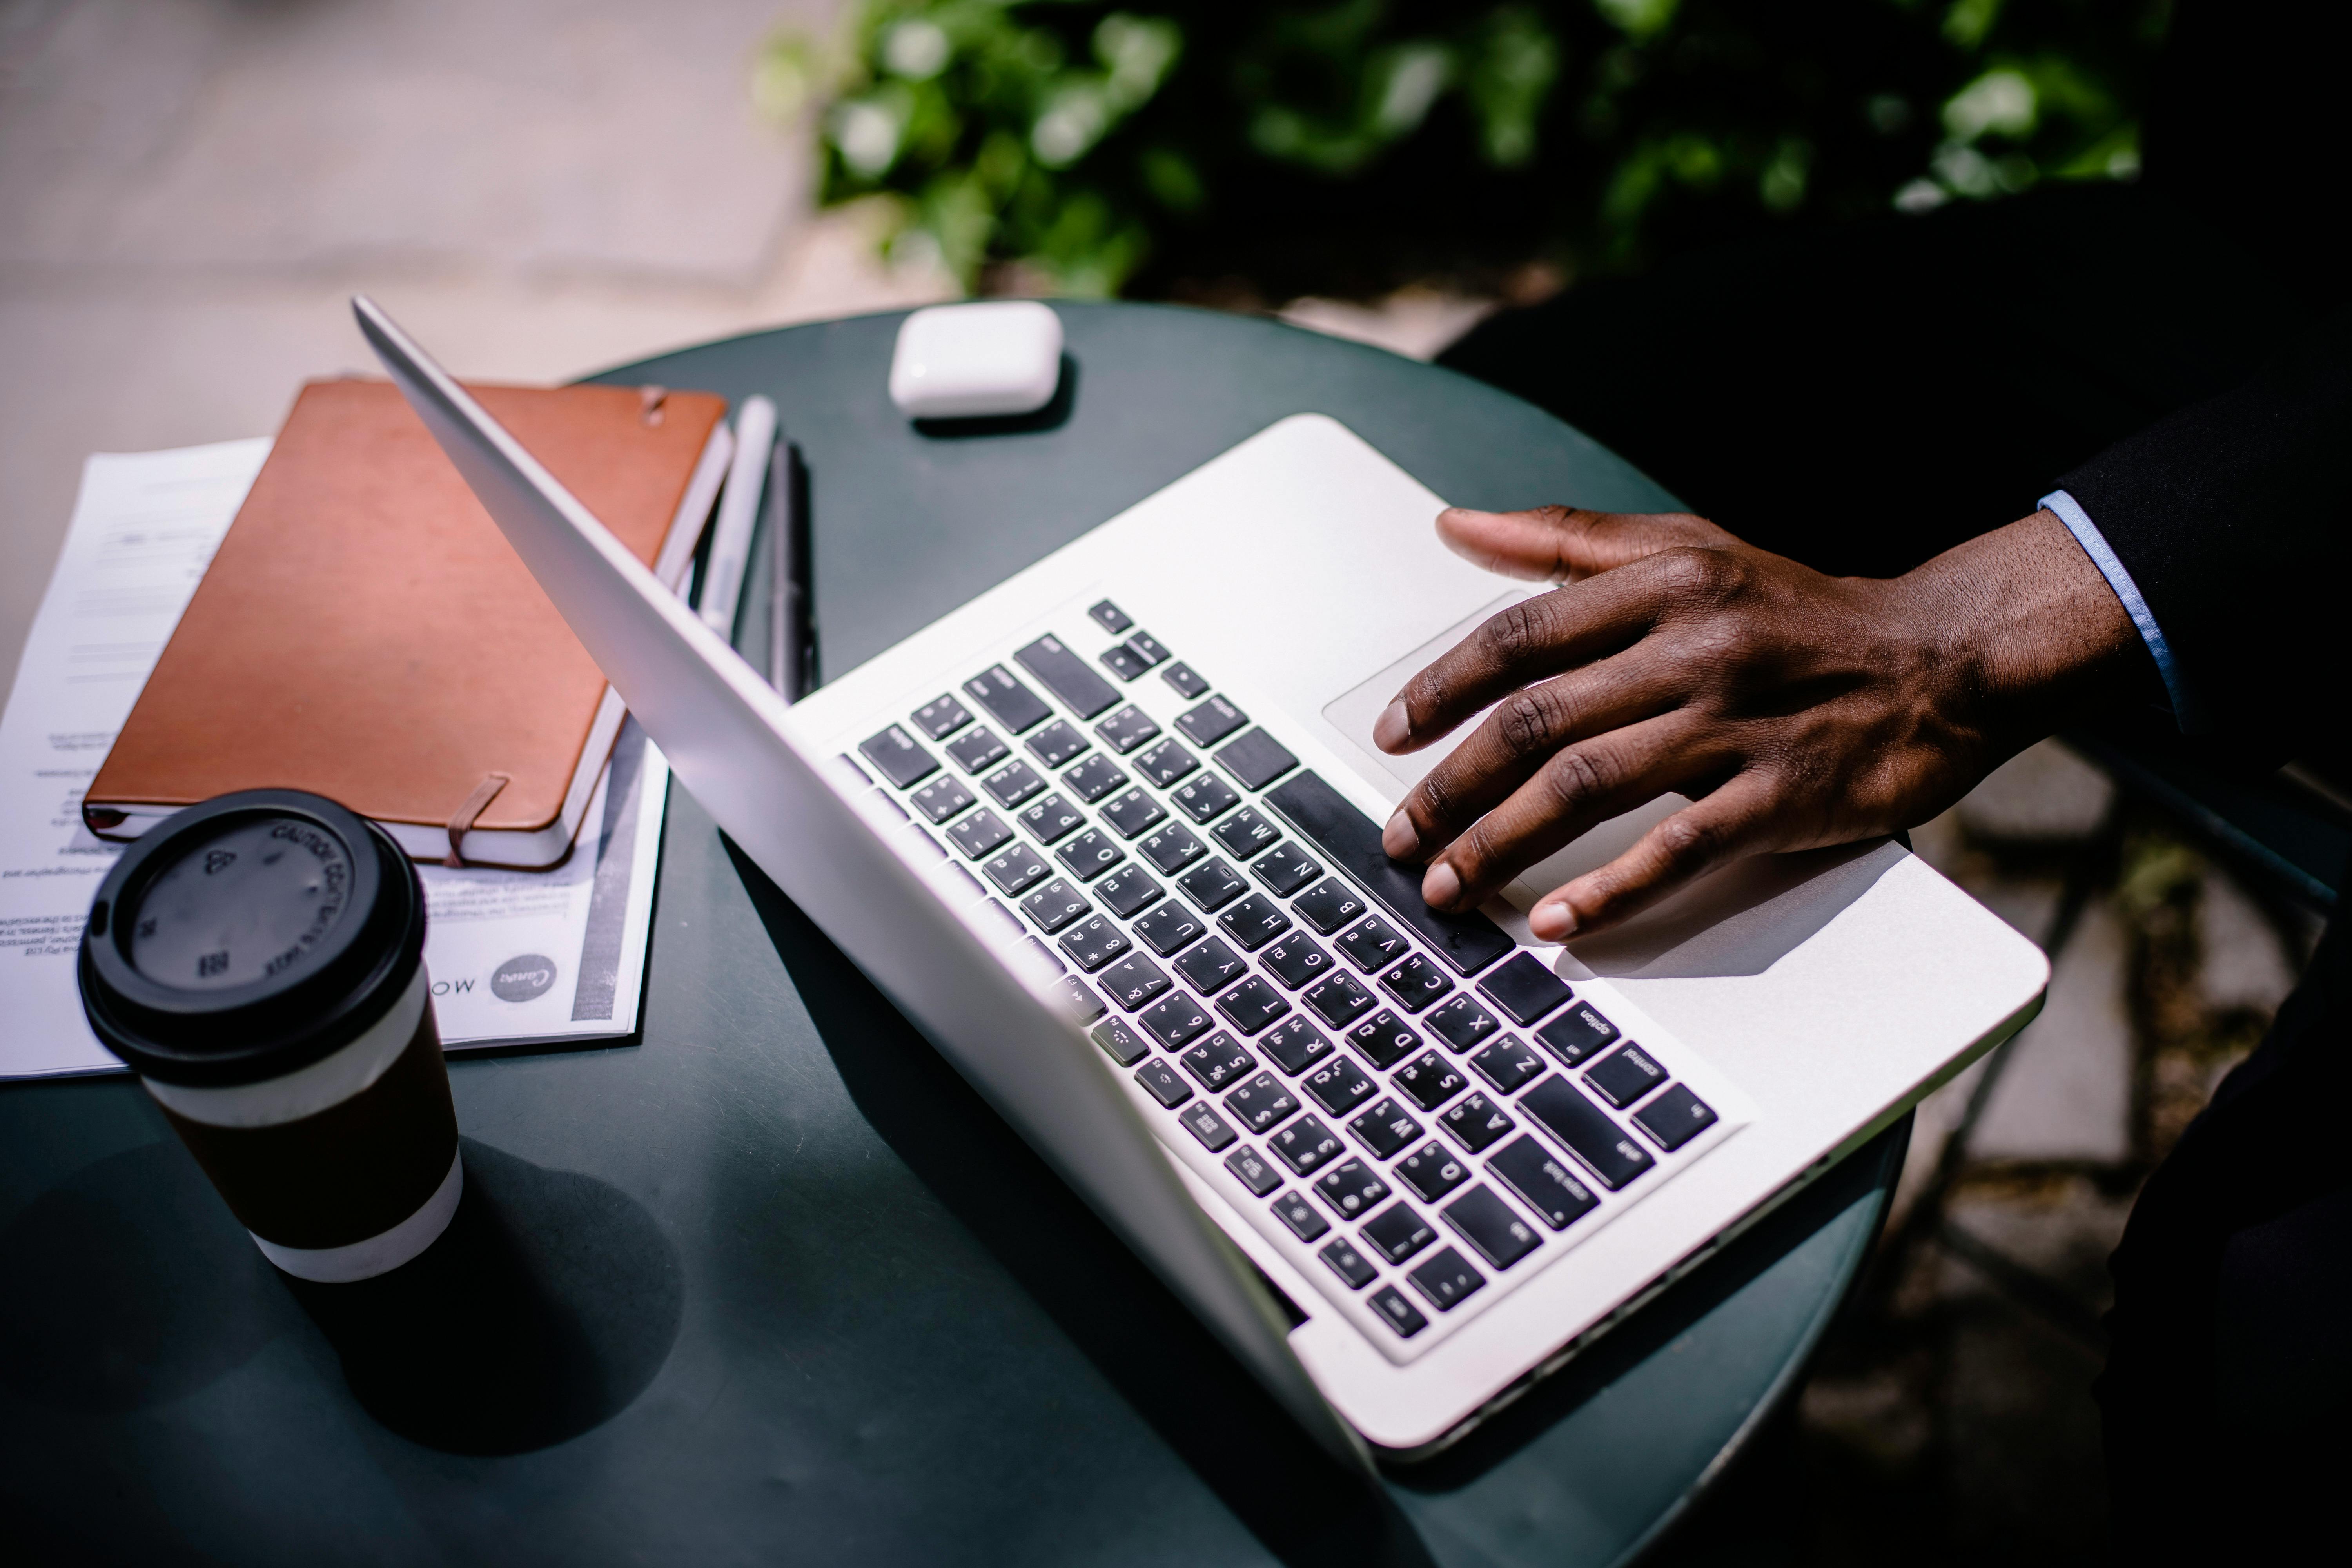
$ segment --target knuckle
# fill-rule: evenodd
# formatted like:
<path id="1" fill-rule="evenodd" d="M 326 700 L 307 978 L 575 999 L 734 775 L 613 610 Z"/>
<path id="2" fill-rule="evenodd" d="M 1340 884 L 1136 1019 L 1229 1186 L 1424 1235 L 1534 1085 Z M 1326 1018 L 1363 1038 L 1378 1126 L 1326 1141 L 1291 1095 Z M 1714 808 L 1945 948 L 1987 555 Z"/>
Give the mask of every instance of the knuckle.
<path id="1" fill-rule="evenodd" d="M 1695 817 L 1685 812 L 1669 818 L 1657 828 L 1660 858 L 1668 868 L 1677 870 L 1696 869 L 1710 862 L 1717 855 L 1723 841 L 1723 828 L 1711 818 Z"/>
<path id="2" fill-rule="evenodd" d="M 1497 731 L 1509 751 L 1519 755 L 1547 748 L 1559 731 L 1560 705 L 1548 686 L 1524 689 L 1505 701 L 1496 711 Z"/>
<path id="3" fill-rule="evenodd" d="M 1481 648 L 1490 661 L 1505 668 L 1515 666 L 1539 651 L 1544 645 L 1548 620 L 1538 605 L 1542 603 L 1541 597 L 1518 602 L 1497 613 L 1483 625 L 1479 635 Z"/>
<path id="4" fill-rule="evenodd" d="M 1560 752 L 1547 771 L 1552 793 L 1562 807 L 1572 809 L 1603 796 L 1612 785 L 1616 770 L 1592 747 L 1577 747 Z"/>

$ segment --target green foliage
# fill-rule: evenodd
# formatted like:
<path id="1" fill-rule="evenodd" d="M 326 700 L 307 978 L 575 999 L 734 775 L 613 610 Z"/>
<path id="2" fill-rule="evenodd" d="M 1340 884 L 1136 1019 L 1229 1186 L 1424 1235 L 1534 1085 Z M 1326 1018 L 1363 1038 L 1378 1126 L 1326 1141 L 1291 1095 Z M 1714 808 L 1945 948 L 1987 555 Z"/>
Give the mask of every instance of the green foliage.
<path id="1" fill-rule="evenodd" d="M 1016 265 L 1028 283 L 1075 294 L 1183 290 L 1222 272 L 1266 288 L 1375 286 L 1417 272 L 1475 269 L 1540 258 L 1582 271 L 1633 269 L 1681 245 L 1809 216 L 1924 210 L 1954 199 L 1993 199 L 2046 179 L 2131 178 L 2137 173 L 2137 103 L 2169 15 L 2165 0 L 1512 0 L 1507 4 L 1354 0 L 1254 5 L 1148 0 L 1149 13 L 1087 0 L 853 0 L 834 37 L 781 34 L 763 49 L 754 91 L 771 115 L 818 115 L 827 204 L 882 195 L 895 203 L 894 253 L 937 258 L 971 287 L 992 266 Z"/>

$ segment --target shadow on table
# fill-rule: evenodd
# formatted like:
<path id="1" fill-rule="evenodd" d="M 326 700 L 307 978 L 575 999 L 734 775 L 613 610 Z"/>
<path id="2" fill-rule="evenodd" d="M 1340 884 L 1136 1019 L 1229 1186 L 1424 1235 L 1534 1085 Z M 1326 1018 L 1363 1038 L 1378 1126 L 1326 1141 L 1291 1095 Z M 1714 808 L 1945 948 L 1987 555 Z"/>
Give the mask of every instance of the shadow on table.
<path id="1" fill-rule="evenodd" d="M 911 421 L 915 429 L 928 439 L 948 440 L 1048 431 L 1058 428 L 1067 421 L 1073 409 L 1079 378 L 1078 363 L 1066 353 L 1061 357 L 1059 377 L 1054 394 L 1045 405 L 1027 414 L 960 418 L 926 418 Z"/>

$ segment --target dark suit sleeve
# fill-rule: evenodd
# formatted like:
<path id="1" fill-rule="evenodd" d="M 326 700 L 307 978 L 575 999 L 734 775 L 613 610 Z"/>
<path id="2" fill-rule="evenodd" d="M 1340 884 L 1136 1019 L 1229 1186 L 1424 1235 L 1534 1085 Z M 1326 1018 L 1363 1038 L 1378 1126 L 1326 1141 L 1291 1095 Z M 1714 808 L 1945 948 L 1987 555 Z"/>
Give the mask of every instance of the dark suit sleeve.
<path id="1" fill-rule="evenodd" d="M 2352 456 L 2352 311 L 2332 317 L 2233 391 L 2189 406 L 2105 450 L 2061 480 L 2126 569 L 2168 646 L 2181 726 L 2188 732 L 2248 743 L 2275 757 L 2346 728 L 2340 695 L 2352 657 L 2352 606 L 2345 594 L 2345 573 L 2352 549 L 2352 490 L 2346 468 Z"/>

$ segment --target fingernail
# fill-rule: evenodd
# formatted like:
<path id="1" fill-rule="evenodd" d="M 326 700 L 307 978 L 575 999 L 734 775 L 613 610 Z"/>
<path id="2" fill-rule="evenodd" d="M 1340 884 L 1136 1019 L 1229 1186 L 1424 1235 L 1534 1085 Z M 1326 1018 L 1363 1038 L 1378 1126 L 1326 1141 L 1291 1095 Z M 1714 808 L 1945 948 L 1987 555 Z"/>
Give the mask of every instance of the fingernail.
<path id="1" fill-rule="evenodd" d="M 1574 934 L 1578 924 L 1574 910 L 1564 901 L 1546 901 L 1538 903 L 1529 913 L 1529 928 L 1538 939 L 1549 942 L 1563 942 Z"/>
<path id="2" fill-rule="evenodd" d="M 1404 859 L 1415 855 L 1420 846 L 1416 830 L 1406 813 L 1400 808 L 1389 820 L 1382 831 L 1381 841 L 1383 850 L 1392 859 Z"/>
<path id="3" fill-rule="evenodd" d="M 1399 698 L 1383 710 L 1374 725 L 1373 737 L 1376 746 L 1385 752 L 1394 752 L 1410 740 L 1411 727 L 1404 703 Z"/>
<path id="4" fill-rule="evenodd" d="M 1425 876 L 1422 889 L 1424 901 L 1433 908 L 1442 908 L 1451 905 L 1461 893 L 1460 878 L 1449 865 L 1441 862 L 1431 868 Z"/>

